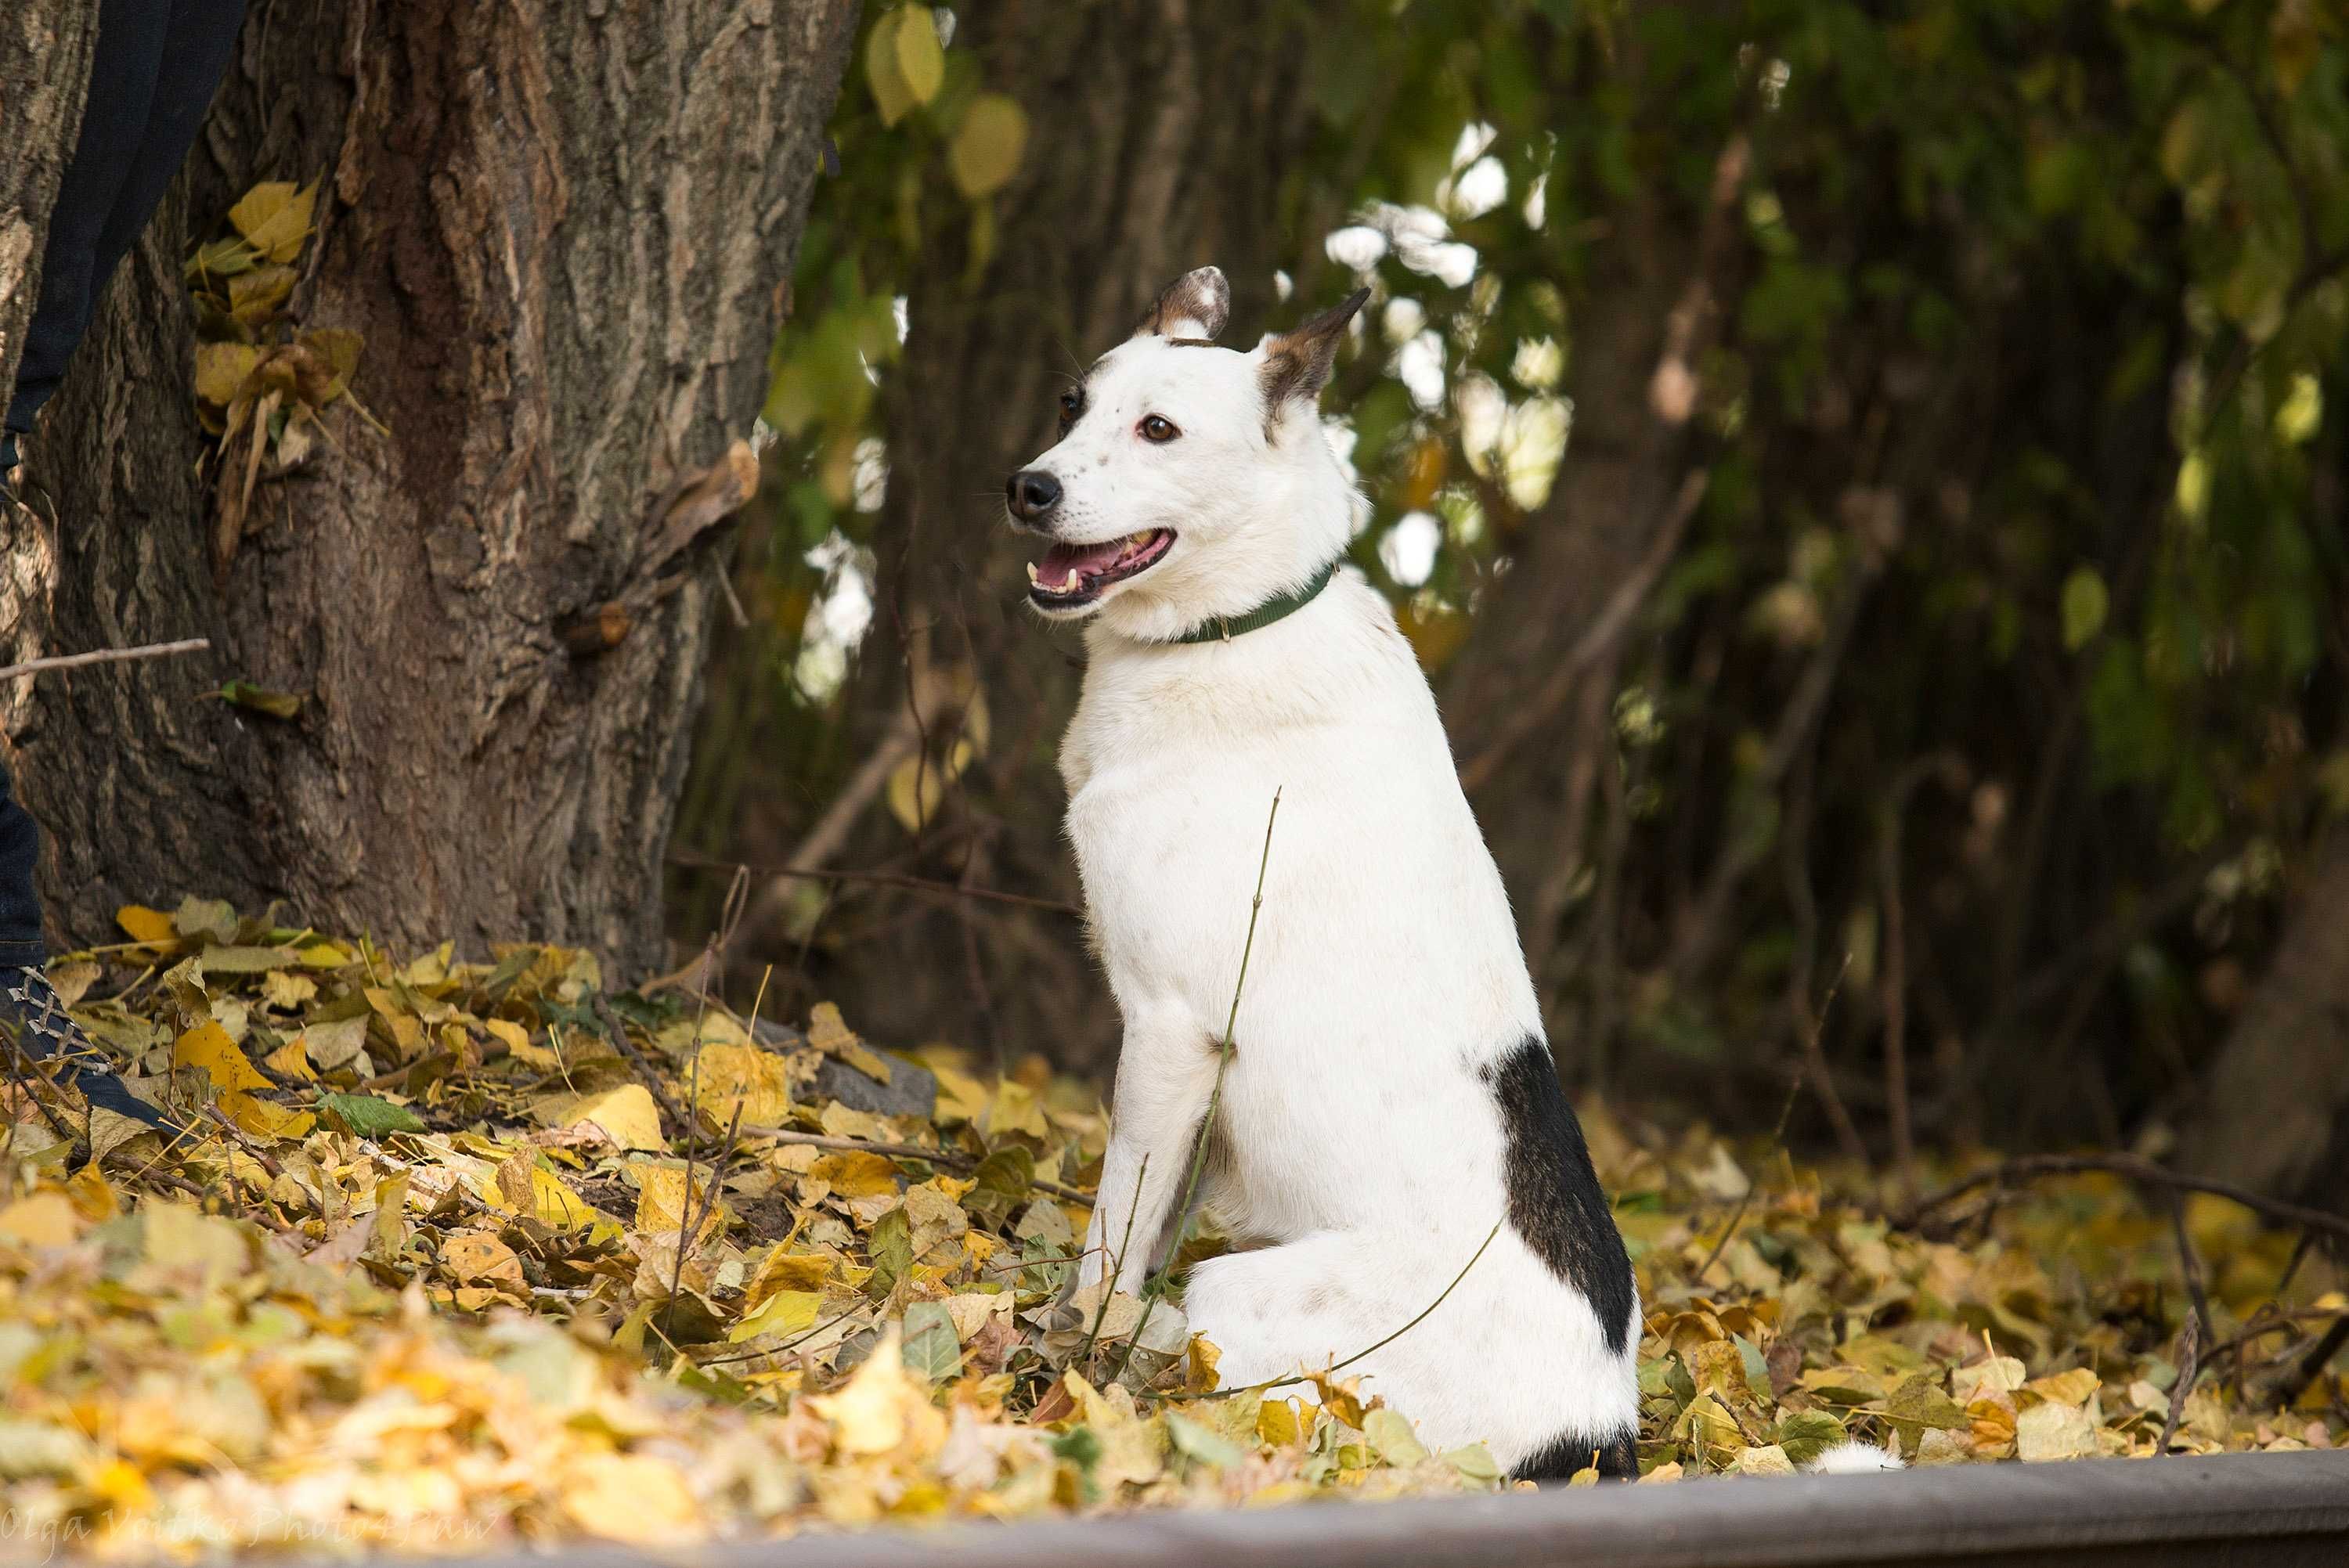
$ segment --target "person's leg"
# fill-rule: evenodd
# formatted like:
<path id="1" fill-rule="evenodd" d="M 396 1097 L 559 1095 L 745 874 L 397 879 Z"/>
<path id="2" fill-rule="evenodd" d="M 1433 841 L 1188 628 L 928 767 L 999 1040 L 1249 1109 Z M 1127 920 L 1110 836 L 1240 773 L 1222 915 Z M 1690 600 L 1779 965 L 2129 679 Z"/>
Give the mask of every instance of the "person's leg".
<path id="1" fill-rule="evenodd" d="M 94 298 L 137 241 L 186 159 L 231 59 L 245 9 L 245 0 L 171 0 L 159 69 L 154 76 L 146 129 L 97 244 Z"/>
<path id="2" fill-rule="evenodd" d="M 111 268 L 99 268 L 100 244 L 116 221 L 117 206 L 137 173 L 141 147 L 146 140 L 173 9 L 171 0 L 101 0 L 98 32 L 88 98 L 75 150 L 61 180 L 45 246 L 38 297 L 4 423 L 10 433 L 31 431 L 36 414 L 55 390 L 88 325 L 98 294 Z"/>
<path id="3" fill-rule="evenodd" d="M 232 53 L 244 0 L 103 0 L 88 99 L 74 155 L 62 179 L 45 251 L 41 289 L 15 387 L 0 423 L 0 458 L 14 465 L 13 435 L 29 430 L 88 326 L 98 294 L 147 222 L 188 152 Z M 163 1129 L 171 1125 L 155 1108 L 131 1094 L 74 1022 L 45 975 L 40 909 L 32 880 L 38 832 L 0 772 L 0 1030 L 28 1056 L 49 1061 L 59 1081 L 78 1086 L 90 1104 Z M 6 469 L 0 467 L 0 506 L 5 506 Z"/>
<path id="4" fill-rule="evenodd" d="M 34 868 L 38 844 L 37 830 L 31 817 L 15 798 L 5 768 L 0 768 L 0 969 L 41 964 L 45 956 L 41 911 L 34 889 Z"/>
<path id="5" fill-rule="evenodd" d="M 42 970 L 46 954 L 41 913 L 32 881 L 38 833 L 32 820 L 14 796 L 5 769 L 0 769 L 0 1042 L 12 1040 L 29 1057 L 45 1061 L 58 1082 L 78 1088 L 91 1105 L 169 1130 L 171 1123 L 156 1108 L 131 1093 L 75 1024 Z"/>

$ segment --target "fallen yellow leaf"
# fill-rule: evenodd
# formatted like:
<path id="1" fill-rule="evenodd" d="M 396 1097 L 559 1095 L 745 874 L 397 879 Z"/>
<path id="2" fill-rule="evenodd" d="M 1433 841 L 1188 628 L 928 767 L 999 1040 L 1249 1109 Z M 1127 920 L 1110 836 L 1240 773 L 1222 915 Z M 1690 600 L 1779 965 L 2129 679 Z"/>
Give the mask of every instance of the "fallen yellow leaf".
<path id="1" fill-rule="evenodd" d="M 732 1121 L 739 1109 L 740 1121 L 746 1126 L 776 1126 L 788 1121 L 792 1109 L 789 1068 L 783 1057 L 754 1046 L 714 1043 L 702 1045 L 697 1056 L 698 1108 L 722 1128 Z"/>
<path id="2" fill-rule="evenodd" d="M 889 1452 L 909 1443 L 923 1453 L 934 1449 L 945 1434 L 946 1418 L 932 1404 L 926 1388 L 907 1376 L 903 1365 L 898 1327 L 892 1325 L 878 1346 L 835 1394 L 810 1398 L 809 1407 L 833 1425 L 833 1445 L 844 1455 L 858 1457 Z"/>
<path id="3" fill-rule="evenodd" d="M 42 1191 L 20 1199 L 0 1210 L 0 1236 L 36 1246 L 52 1247 L 68 1245 L 79 1237 L 84 1222 L 72 1203 L 61 1191 Z"/>
<path id="4" fill-rule="evenodd" d="M 202 1068 L 209 1073 L 215 1088 L 224 1093 L 265 1090 L 271 1087 L 270 1081 L 256 1069 L 219 1023 L 208 1020 L 182 1033 L 173 1044 L 174 1066 Z"/>
<path id="5" fill-rule="evenodd" d="M 671 1547 L 701 1540 L 707 1530 L 703 1512 L 682 1472 L 668 1460 L 648 1456 L 591 1452 L 574 1460 L 561 1494 L 564 1509 L 582 1528 L 591 1533 L 637 1545 Z"/>
<path id="6" fill-rule="evenodd" d="M 295 1110 L 243 1093 L 231 1091 L 221 1095 L 221 1109 L 237 1128 L 253 1137 L 272 1141 L 293 1140 L 306 1136 L 316 1122 L 313 1113 Z"/>
<path id="7" fill-rule="evenodd" d="M 169 914 L 143 905 L 129 904 L 118 909 L 117 923 L 136 941 L 159 946 L 175 944 L 179 935 Z"/>
<path id="8" fill-rule="evenodd" d="M 622 1150 L 635 1151 L 663 1151 L 667 1146 L 660 1133 L 658 1109 L 647 1089 L 638 1084 L 631 1084 L 586 1099 L 573 1109 L 565 1126 L 594 1125 Z"/>

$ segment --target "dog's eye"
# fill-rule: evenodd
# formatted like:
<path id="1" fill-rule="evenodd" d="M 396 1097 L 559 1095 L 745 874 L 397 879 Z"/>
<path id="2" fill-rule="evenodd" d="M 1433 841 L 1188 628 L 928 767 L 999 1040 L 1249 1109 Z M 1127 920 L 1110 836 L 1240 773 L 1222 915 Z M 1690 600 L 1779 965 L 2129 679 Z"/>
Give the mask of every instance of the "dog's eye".
<path id="1" fill-rule="evenodd" d="M 1142 419 L 1137 428 L 1140 434 L 1152 442 L 1160 443 L 1170 441 L 1179 436 L 1180 432 L 1173 423 L 1162 416 L 1152 413 Z"/>
<path id="2" fill-rule="evenodd" d="M 1060 425 L 1061 432 L 1065 435 L 1083 411 L 1084 402 L 1081 388 L 1071 387 L 1062 391 L 1059 399 L 1061 407 Z"/>

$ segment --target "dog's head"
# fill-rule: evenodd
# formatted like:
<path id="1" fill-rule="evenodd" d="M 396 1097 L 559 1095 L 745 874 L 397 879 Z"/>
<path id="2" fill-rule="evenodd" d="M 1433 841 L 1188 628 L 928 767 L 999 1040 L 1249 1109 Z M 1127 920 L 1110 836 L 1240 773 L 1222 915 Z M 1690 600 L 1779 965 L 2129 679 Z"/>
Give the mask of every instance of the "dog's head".
<path id="1" fill-rule="evenodd" d="M 1164 290 L 1132 338 L 1109 353 L 1061 396 L 1060 440 L 1006 483 L 1012 524 L 1051 542 L 1031 571 L 1030 604 L 1050 619 L 1098 615 L 1109 629 L 1143 640 L 1170 639 L 1214 617 L 1241 615 L 1278 593 L 1299 587 L 1344 550 L 1356 499 L 1320 429 L 1317 406 L 1348 322 L 1369 296 L 1364 290 L 1287 334 L 1268 335 L 1246 354 L 1215 344 L 1229 312 L 1229 286 L 1217 268 L 1189 272 Z"/>

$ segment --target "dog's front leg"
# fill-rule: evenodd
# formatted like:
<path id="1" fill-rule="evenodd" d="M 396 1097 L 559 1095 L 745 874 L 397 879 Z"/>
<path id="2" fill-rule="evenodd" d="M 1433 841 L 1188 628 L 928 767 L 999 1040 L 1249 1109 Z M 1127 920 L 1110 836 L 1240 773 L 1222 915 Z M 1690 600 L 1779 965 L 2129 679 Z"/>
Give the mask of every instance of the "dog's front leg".
<path id="1" fill-rule="evenodd" d="M 1197 1137 L 1216 1086 L 1218 1054 L 1186 1014 L 1170 1013 L 1130 1024 L 1121 1049 L 1108 1146 L 1077 1284 L 1081 1288 L 1114 1274 L 1116 1289 L 1138 1295 L 1154 1255 L 1186 1190 Z"/>

